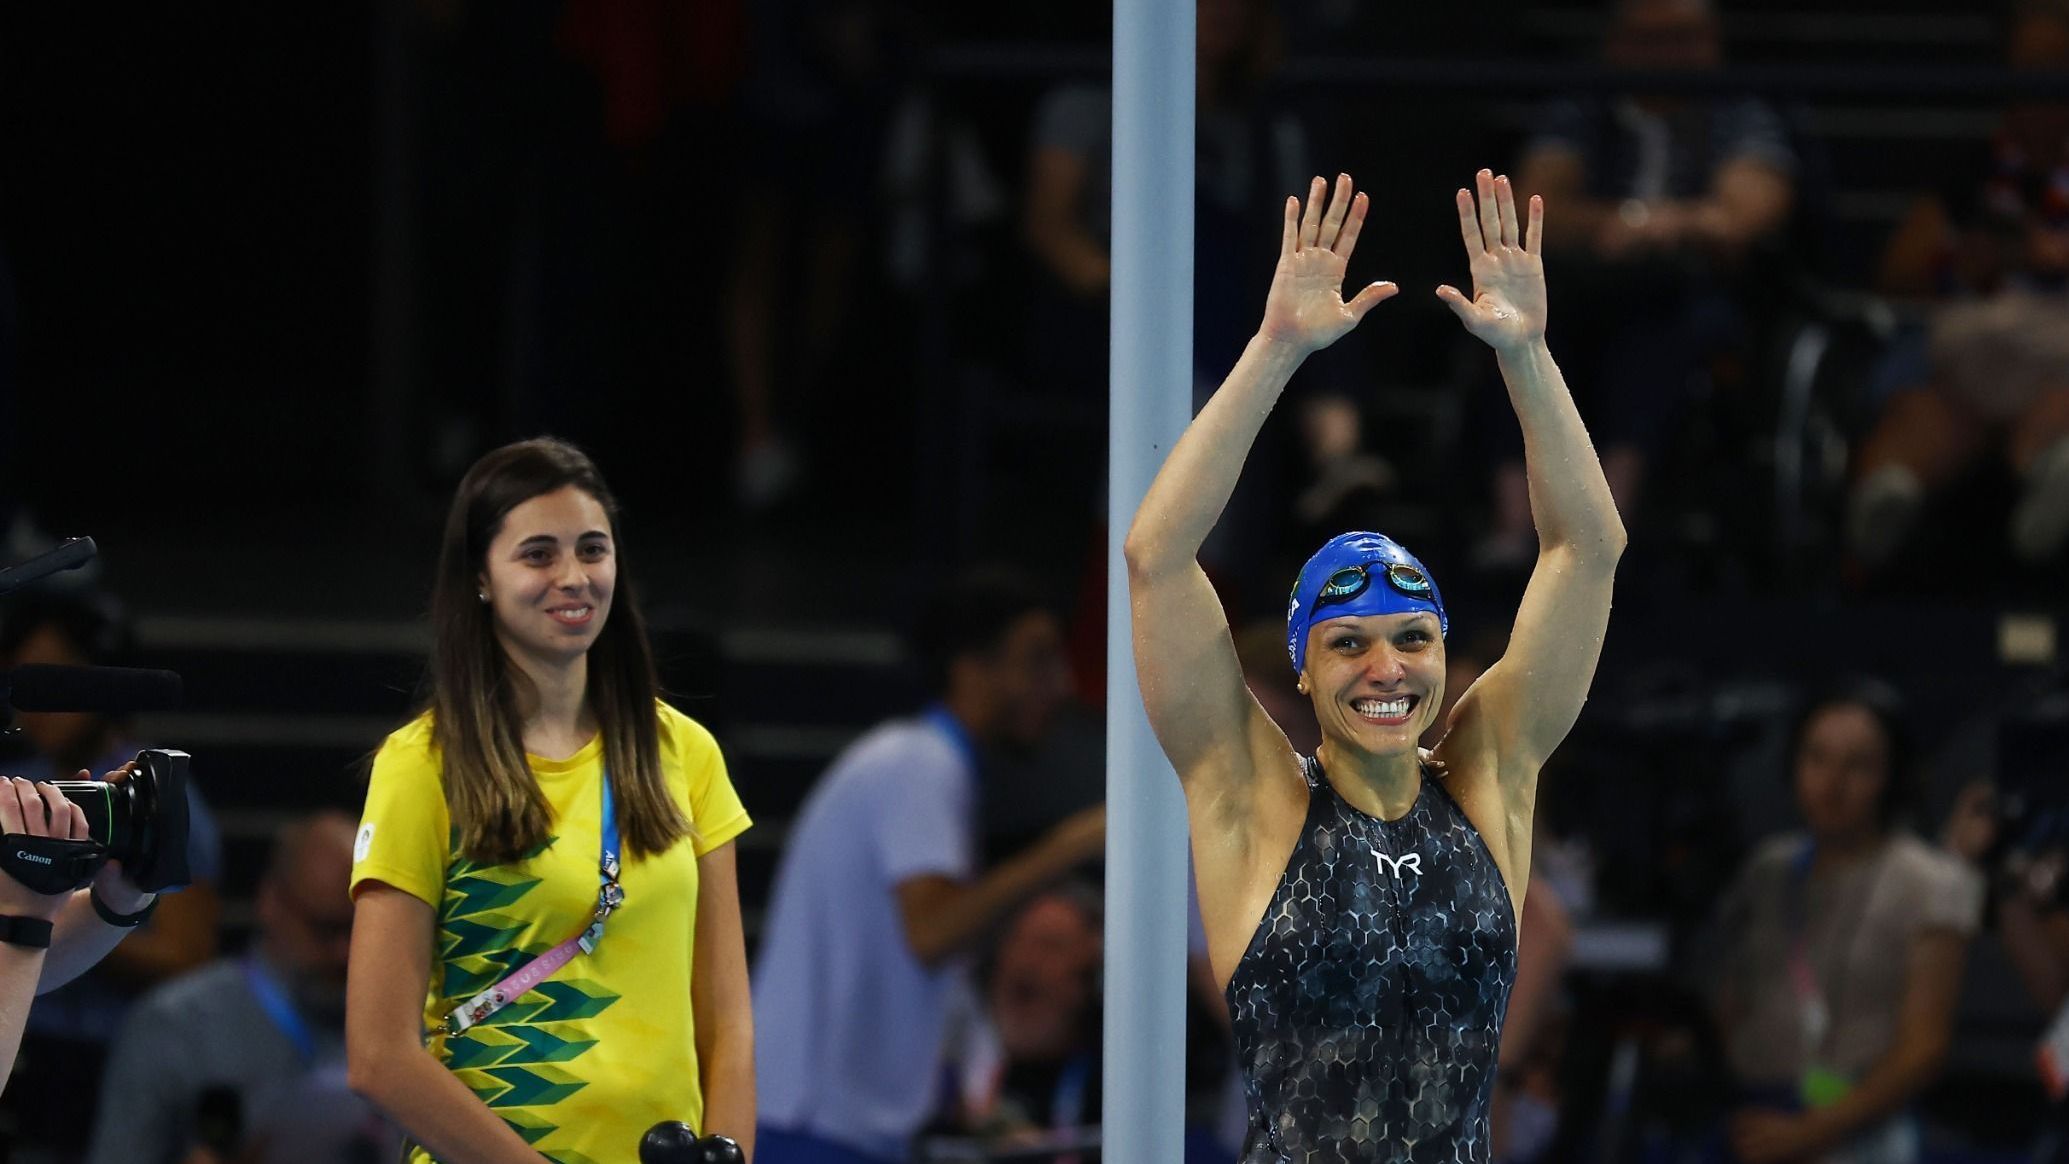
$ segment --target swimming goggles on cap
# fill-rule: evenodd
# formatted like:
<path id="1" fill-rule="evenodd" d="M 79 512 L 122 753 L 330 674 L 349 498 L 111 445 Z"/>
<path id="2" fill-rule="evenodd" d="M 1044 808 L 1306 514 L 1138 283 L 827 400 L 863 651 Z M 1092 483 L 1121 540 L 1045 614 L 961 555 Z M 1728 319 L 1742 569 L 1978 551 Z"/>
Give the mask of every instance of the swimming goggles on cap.
<path id="1" fill-rule="evenodd" d="M 1349 601 L 1368 589 L 1371 584 L 1372 567 L 1385 565 L 1384 575 L 1388 584 L 1401 593 L 1415 599 L 1433 601 L 1433 586 L 1425 573 L 1416 567 L 1398 562 L 1374 562 L 1346 566 L 1335 571 L 1326 579 L 1315 600 L 1316 608 Z"/>

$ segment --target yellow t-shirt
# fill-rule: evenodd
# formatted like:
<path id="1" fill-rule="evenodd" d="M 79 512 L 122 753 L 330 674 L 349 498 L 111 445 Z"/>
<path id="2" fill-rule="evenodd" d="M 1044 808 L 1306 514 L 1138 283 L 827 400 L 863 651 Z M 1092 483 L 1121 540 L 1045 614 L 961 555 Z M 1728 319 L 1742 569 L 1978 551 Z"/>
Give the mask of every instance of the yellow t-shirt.
<path id="1" fill-rule="evenodd" d="M 456 1036 L 430 1036 L 431 1053 L 540 1152 L 560 1164 L 616 1164 L 635 1161 L 640 1136 L 655 1123 L 675 1119 L 702 1128 L 702 1100 L 691 997 L 699 857 L 734 839 L 750 825 L 711 733 L 666 704 L 660 704 L 661 767 L 696 831 L 693 843 L 679 843 L 662 855 L 623 862 L 624 905 L 611 916 L 599 944 L 480 1025 Z M 584 928 L 597 896 L 603 747 L 600 736 L 566 761 L 527 757 L 553 813 L 553 833 L 544 848 L 513 864 L 482 866 L 464 859 L 456 849 L 428 713 L 390 735 L 375 758 L 356 850 L 351 885 L 377 879 L 424 901 L 437 912 L 437 936 L 425 1013 L 426 1029 L 436 1029 L 452 1008 Z M 412 1162 L 434 1159 L 419 1147 Z"/>

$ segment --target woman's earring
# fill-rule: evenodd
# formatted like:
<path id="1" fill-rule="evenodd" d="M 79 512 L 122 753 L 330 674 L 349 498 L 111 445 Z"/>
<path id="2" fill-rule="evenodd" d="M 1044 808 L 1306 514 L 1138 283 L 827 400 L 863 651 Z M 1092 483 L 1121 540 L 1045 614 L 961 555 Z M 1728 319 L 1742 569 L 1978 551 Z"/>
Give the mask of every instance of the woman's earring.
<path id="1" fill-rule="evenodd" d="M 485 605 L 489 603 L 490 599 L 485 591 L 480 591 L 478 594 L 478 598 L 481 603 Z"/>

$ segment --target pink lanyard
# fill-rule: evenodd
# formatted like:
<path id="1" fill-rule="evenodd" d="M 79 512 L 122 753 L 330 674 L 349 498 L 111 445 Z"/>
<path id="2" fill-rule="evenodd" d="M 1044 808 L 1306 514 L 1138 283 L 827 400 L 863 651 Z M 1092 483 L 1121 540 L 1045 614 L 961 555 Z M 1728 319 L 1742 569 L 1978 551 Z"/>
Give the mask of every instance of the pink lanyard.
<path id="1" fill-rule="evenodd" d="M 1798 1004 L 1799 1020 L 1806 1055 L 1815 1056 L 1824 1052 L 1843 997 L 1846 972 L 1852 949 L 1886 870 L 1886 853 L 1873 857 L 1878 863 L 1859 902 L 1859 912 L 1849 919 L 1833 944 L 1838 962 L 1830 993 L 1823 989 L 1810 955 L 1810 939 L 1806 895 L 1816 852 L 1814 843 L 1804 849 L 1793 863 L 1784 922 L 1791 935 L 1786 968 Z M 1845 903 L 1835 903 L 1835 908 L 1845 909 Z"/>
<path id="2" fill-rule="evenodd" d="M 530 961 L 451 1011 L 434 1033 L 450 1036 L 459 1034 L 480 1023 L 525 994 L 573 960 L 577 953 L 593 953 L 602 935 L 607 918 L 624 904 L 625 894 L 619 880 L 619 829 L 614 813 L 608 770 L 602 778 L 601 838 L 599 862 L 599 884 L 597 904 L 587 924 L 581 931 Z"/>

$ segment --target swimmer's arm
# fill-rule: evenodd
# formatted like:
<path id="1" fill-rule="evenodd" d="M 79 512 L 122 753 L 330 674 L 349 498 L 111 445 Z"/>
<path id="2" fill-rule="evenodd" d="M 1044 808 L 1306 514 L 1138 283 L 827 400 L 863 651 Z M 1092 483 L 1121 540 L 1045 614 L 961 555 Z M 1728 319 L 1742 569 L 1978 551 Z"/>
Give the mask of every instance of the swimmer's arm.
<path id="1" fill-rule="evenodd" d="M 1449 724 L 1462 738 L 1438 749 L 1457 759 L 1462 751 L 1491 751 L 1495 771 L 1520 782 L 1511 801 L 1527 805 L 1538 769 L 1576 721 L 1597 664 L 1609 613 L 1614 570 L 1626 543 L 1625 532 L 1584 425 L 1544 340 L 1546 302 L 1541 258 L 1542 202 L 1532 201 L 1528 236 L 1520 232 L 1510 184 L 1481 170 L 1478 200 L 1460 190 L 1457 201 L 1476 289 L 1472 300 L 1447 285 L 1438 292 L 1473 333 L 1494 348 L 1524 439 L 1532 511 L 1541 545 L 1507 651 L 1458 702 Z"/>
<path id="2" fill-rule="evenodd" d="M 1188 805 L 1195 817 L 1212 804 L 1218 814 L 1240 819 L 1249 813 L 1248 774 L 1258 769 L 1257 757 L 1278 757 L 1278 767 L 1295 772 L 1291 745 L 1252 694 L 1243 677 L 1223 607 L 1206 574 L 1194 560 L 1166 569 L 1143 565 L 1131 554 L 1129 559 L 1133 641 L 1138 680 L 1148 720 L 1187 793 Z"/>
<path id="3" fill-rule="evenodd" d="M 1288 198 L 1282 225 L 1282 250 L 1261 326 L 1230 374 L 1177 442 L 1143 499 L 1125 542 L 1138 677 L 1151 725 L 1190 793 L 1203 774 L 1248 772 L 1252 753 L 1275 750 L 1290 757 L 1290 747 L 1245 686 L 1223 610 L 1196 556 L 1227 503 L 1251 446 L 1278 397 L 1304 358 L 1346 334 L 1373 306 L 1394 294 L 1393 284 L 1372 284 L 1347 303 L 1340 296 L 1346 263 L 1361 230 L 1369 199 L 1353 193 L 1349 176 L 1340 176 L 1325 213 L 1326 184 L 1315 178 L 1304 213 L 1297 199 Z"/>
<path id="4" fill-rule="evenodd" d="M 1627 540 L 1598 460 L 1556 364 L 1540 339 L 1527 350 L 1500 355 L 1501 370 L 1524 431 L 1528 480 L 1540 549 L 1516 618 L 1509 648 L 1454 708 L 1453 721 L 1477 715 L 1494 743 L 1501 773 L 1532 778 L 1578 719 L 1597 666 L 1610 613 L 1614 572 Z"/>

